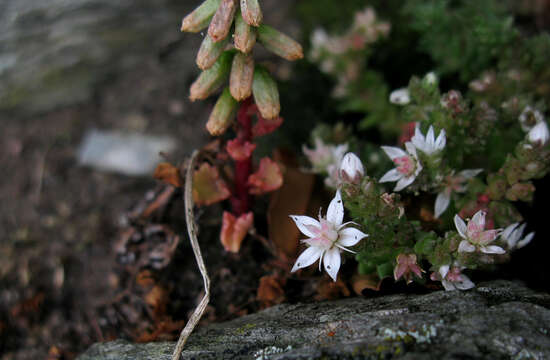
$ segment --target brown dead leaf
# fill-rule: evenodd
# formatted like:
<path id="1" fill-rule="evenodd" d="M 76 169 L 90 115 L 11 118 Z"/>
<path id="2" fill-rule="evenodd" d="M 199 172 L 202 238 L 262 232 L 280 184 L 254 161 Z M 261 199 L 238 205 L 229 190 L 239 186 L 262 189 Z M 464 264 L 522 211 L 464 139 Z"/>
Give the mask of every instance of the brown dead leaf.
<path id="1" fill-rule="evenodd" d="M 362 275 L 356 275 L 352 276 L 352 285 L 354 292 L 358 295 L 363 295 L 363 292 L 368 289 L 370 290 L 379 291 L 382 281 L 376 274 Z"/>
<path id="2" fill-rule="evenodd" d="M 274 243 L 278 250 L 284 254 L 289 258 L 295 258 L 299 243 L 299 236 L 300 232 L 293 222 L 288 216 L 292 214 L 304 214 L 307 210 L 314 184 L 314 175 L 304 173 L 292 166 L 292 160 L 283 159 L 282 155 L 276 153 L 274 157 L 276 161 L 282 161 L 285 166 L 284 180 L 282 186 L 276 191 L 273 194 L 270 201 L 267 215 L 269 228 L 268 231 L 270 240 Z"/>
<path id="3" fill-rule="evenodd" d="M 276 275 L 267 275 L 260 278 L 260 283 L 257 292 L 257 298 L 260 302 L 261 308 L 265 308 L 282 303 L 286 299 L 284 290 L 283 288 L 286 283 L 286 279 L 280 276 Z"/>
<path id="4" fill-rule="evenodd" d="M 316 300 L 334 300 L 339 299 L 343 297 L 348 297 L 351 295 L 350 291 L 347 286 L 343 281 L 338 278 L 336 282 L 335 282 L 328 278 L 324 277 L 318 284 L 317 289 L 317 294 L 315 297 Z"/>
<path id="5" fill-rule="evenodd" d="M 169 298 L 168 293 L 164 288 L 159 285 L 155 285 L 145 296 L 144 301 L 151 307 L 156 318 L 162 317 L 166 312 L 166 306 L 168 302 Z"/>
<path id="6" fill-rule="evenodd" d="M 164 162 L 159 164 L 155 170 L 154 175 L 153 175 L 155 179 L 162 181 L 170 185 L 177 187 L 181 187 L 184 183 L 180 173 L 179 168 L 176 167 L 169 163 Z"/>

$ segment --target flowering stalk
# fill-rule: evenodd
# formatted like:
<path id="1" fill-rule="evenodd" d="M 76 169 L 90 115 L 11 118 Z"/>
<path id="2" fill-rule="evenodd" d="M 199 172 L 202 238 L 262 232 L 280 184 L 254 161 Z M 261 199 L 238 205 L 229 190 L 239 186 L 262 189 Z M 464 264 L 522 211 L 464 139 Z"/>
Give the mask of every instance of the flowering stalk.
<path id="1" fill-rule="evenodd" d="M 238 216 L 247 212 L 250 207 L 250 198 L 248 180 L 252 170 L 252 159 L 251 155 L 235 161 L 234 191 L 230 200 L 231 202 L 233 214 Z M 250 111 L 252 103 L 250 99 L 242 103 L 237 115 L 237 122 L 238 126 L 236 140 L 241 144 L 252 142 L 252 121 Z"/>

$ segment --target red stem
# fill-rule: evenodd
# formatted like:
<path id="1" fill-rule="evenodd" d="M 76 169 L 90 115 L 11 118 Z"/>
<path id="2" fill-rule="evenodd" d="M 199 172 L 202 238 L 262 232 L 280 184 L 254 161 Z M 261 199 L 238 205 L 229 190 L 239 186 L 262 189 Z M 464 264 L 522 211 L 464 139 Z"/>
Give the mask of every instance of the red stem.
<path id="1" fill-rule="evenodd" d="M 250 157 L 244 160 L 236 161 L 235 162 L 234 192 L 231 198 L 232 212 L 235 216 L 239 216 L 245 213 L 250 209 L 251 199 L 249 192 L 248 179 L 252 171 L 252 158 Z M 251 98 L 242 103 L 237 115 L 238 126 L 236 138 L 242 143 L 248 142 L 252 142 L 252 117 L 249 110 L 252 104 Z"/>

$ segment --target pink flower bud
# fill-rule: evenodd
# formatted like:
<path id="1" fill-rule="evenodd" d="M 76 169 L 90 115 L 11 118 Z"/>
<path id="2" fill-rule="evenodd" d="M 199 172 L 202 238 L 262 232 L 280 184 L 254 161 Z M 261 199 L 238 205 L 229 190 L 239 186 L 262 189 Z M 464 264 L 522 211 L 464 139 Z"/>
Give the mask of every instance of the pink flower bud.
<path id="1" fill-rule="evenodd" d="M 341 179 L 345 182 L 357 184 L 361 181 L 360 180 L 364 175 L 364 168 L 361 161 L 355 154 L 350 152 L 345 155 L 342 160 L 340 167 L 340 175 Z"/>
<path id="2" fill-rule="evenodd" d="M 549 130 L 547 125 L 546 122 L 542 121 L 543 122 L 540 122 L 530 130 L 527 136 L 529 141 L 533 144 L 537 144 L 543 146 L 547 143 L 550 136 Z"/>

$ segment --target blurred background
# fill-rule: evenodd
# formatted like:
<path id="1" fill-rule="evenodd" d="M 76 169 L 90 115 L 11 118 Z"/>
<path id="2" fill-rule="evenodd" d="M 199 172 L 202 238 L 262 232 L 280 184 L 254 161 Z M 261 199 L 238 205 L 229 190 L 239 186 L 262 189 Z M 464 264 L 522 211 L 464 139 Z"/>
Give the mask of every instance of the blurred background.
<path id="1" fill-rule="evenodd" d="M 202 37 L 196 34 L 182 34 L 179 30 L 182 17 L 199 4 L 200 0 L 1 0 L 0 5 L 0 165 L 3 174 L 0 178 L 0 359 L 71 359 L 94 342 L 113 338 L 102 330 L 105 307 L 119 286 L 120 278 L 114 275 L 115 262 L 114 243 L 125 220 L 123 215 L 156 186 L 151 174 L 157 162 L 167 160 L 177 164 L 192 150 L 209 141 L 203 127 L 215 98 L 195 103 L 188 102 L 188 88 L 199 72 L 194 62 Z M 321 116 L 324 120 L 337 121 L 335 111 L 326 110 L 331 103 L 328 92 L 323 97 L 323 86 L 331 83 L 310 65 L 301 65 L 293 81 L 282 85 L 283 116 L 288 119 Z M 296 21 L 296 4 L 316 4 L 312 1 L 263 1 L 266 22 L 303 41 L 316 24 L 311 21 Z M 544 270 L 533 258 L 541 259 L 548 247 L 547 243 L 519 253 L 506 271 L 536 287 L 549 289 Z M 533 214 L 540 210 L 539 221 L 530 224 L 538 232 L 536 242 L 549 239 L 545 224 L 548 187 L 538 186 L 534 208 L 525 209 Z M 396 87 L 404 85 L 414 70 L 400 69 L 389 82 Z M 294 94 L 283 93 L 313 73 L 316 80 Z M 317 105 L 317 113 L 304 113 L 303 98 Z M 538 16 L 536 26 L 547 29 L 549 16 Z M 121 309 L 129 324 L 135 315 L 131 309 Z M 539 14 L 548 14 L 549 3 L 540 1 Z M 328 14 L 322 18 L 326 25 L 341 14 Z M 350 9 L 365 5 L 366 1 L 348 1 Z M 531 16 L 525 22 L 535 22 Z"/>

